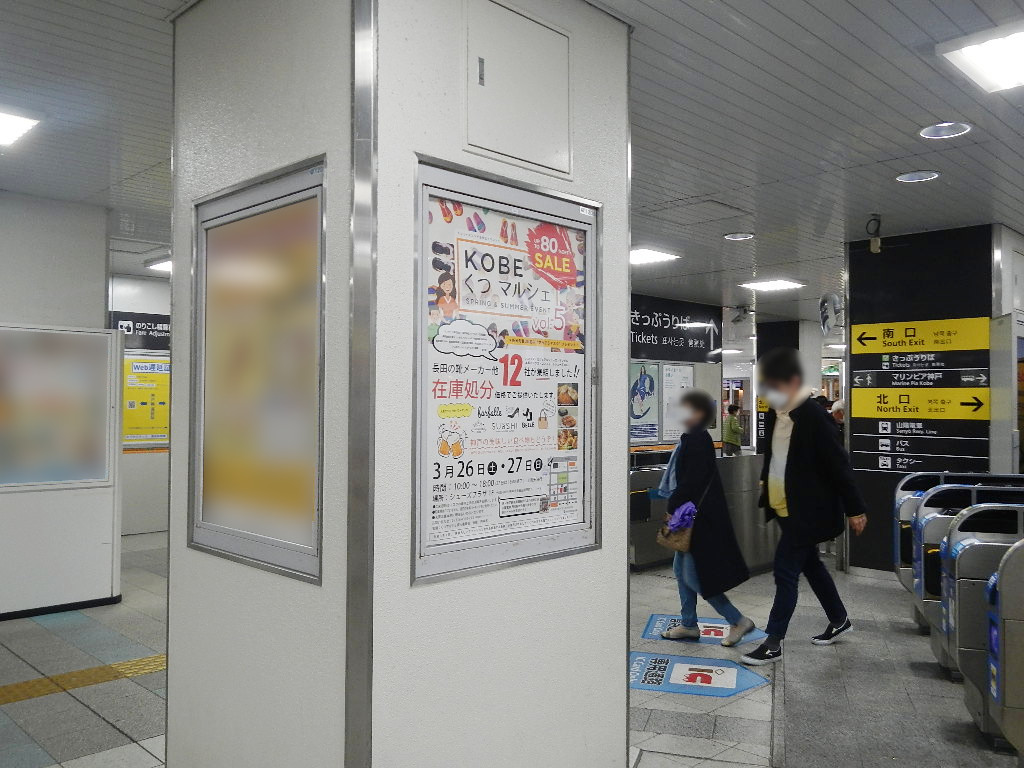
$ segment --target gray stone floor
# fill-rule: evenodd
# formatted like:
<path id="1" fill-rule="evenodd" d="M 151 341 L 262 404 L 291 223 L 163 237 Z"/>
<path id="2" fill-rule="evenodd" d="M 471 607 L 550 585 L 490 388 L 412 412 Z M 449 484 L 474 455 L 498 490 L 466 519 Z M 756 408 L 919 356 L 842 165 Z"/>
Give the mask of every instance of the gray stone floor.
<path id="1" fill-rule="evenodd" d="M 875 768 L 880 765 L 901 768 L 1016 768 L 1016 756 L 993 751 L 979 734 L 962 702 L 962 686 L 945 679 L 932 657 L 927 638 L 919 635 L 910 616 L 910 597 L 890 573 L 855 568 L 851 574 L 837 574 L 836 579 L 856 629 L 846 641 L 824 649 L 810 644 L 809 637 L 821 631 L 827 621 L 806 583 L 802 584 L 800 601 L 786 645 L 784 663 L 772 685 L 726 699 L 631 691 L 631 768 L 730 768 L 773 765 L 788 768 Z M 678 611 L 678 599 L 671 570 L 666 567 L 631 575 L 631 649 L 736 660 L 750 645 L 733 650 L 711 645 L 642 640 L 640 636 L 650 614 Z M 754 578 L 730 594 L 733 602 L 763 628 L 775 589 L 769 573 Z M 702 600 L 697 611 L 702 617 L 716 615 Z M 769 677 L 773 670 L 759 667 L 756 671 Z"/>
<path id="2" fill-rule="evenodd" d="M 162 671 L 125 679 L 120 679 L 0 705 L 0 768 L 153 768 L 163 765 L 166 710 L 166 672 Z M 122 603 L 0 623 L 0 686 L 166 653 L 167 534 L 144 534 L 122 537 Z"/>

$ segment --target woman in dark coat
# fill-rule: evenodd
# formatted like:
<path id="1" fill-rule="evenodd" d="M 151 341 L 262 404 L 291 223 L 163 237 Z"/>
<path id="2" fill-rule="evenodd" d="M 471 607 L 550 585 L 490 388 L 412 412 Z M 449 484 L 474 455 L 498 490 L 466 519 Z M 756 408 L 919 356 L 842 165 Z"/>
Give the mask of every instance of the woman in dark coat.
<path id="1" fill-rule="evenodd" d="M 684 431 L 675 458 L 676 484 L 667 504 L 670 514 L 687 502 L 693 502 L 697 508 L 689 553 L 676 552 L 673 566 L 680 594 L 682 624 L 663 633 L 665 639 L 696 639 L 700 637 L 696 609 L 698 593 L 731 625 L 731 631 L 722 642 L 722 646 L 734 646 L 756 627 L 725 597 L 724 593 L 749 579 L 749 572 L 735 537 L 717 464 L 713 441 L 707 430 L 715 405 L 709 394 L 696 390 L 689 390 L 681 398 L 680 415 Z"/>

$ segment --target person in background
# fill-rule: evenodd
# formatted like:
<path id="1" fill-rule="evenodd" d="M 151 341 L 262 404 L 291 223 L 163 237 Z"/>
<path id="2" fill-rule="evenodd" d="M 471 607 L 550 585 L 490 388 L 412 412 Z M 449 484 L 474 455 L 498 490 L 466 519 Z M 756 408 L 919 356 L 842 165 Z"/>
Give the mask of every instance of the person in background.
<path id="1" fill-rule="evenodd" d="M 771 407 L 766 420 L 766 450 L 762 472 L 760 506 L 765 509 L 767 519 L 777 518 L 781 532 L 774 563 L 776 594 L 766 630 L 768 637 L 760 647 L 740 659 L 748 665 L 766 665 L 782 658 L 782 644 L 797 604 L 800 574 L 805 575 L 830 622 L 824 632 L 810 639 L 815 645 L 830 645 L 853 628 L 848 613 L 831 575 L 819 557 L 817 544 L 837 537 L 843 531 L 845 515 L 853 532 L 859 536 L 867 522 L 865 502 L 856 486 L 848 455 L 837 439 L 831 417 L 814 401 L 804 383 L 797 350 L 779 347 L 766 353 L 759 362 L 760 391 Z"/>
<path id="2" fill-rule="evenodd" d="M 700 639 L 696 602 L 699 593 L 731 626 L 730 632 L 720 643 L 728 648 L 737 644 L 754 628 L 754 623 L 737 609 L 724 594 L 749 579 L 749 571 L 737 543 L 718 470 L 713 441 L 707 430 L 717 406 L 708 393 L 690 389 L 681 397 L 680 412 L 683 434 L 666 470 L 670 493 L 668 507 L 671 512 L 692 501 L 697 507 L 689 553 L 676 552 L 673 567 L 677 581 L 681 605 L 681 625 L 661 633 L 665 639 Z"/>
<path id="3" fill-rule="evenodd" d="M 723 422 L 722 441 L 723 439 L 723 452 L 725 456 L 735 456 L 740 455 L 742 446 L 742 429 L 738 416 L 740 409 L 739 405 L 734 404 L 730 404 L 727 409 L 728 414 Z"/>
<path id="4" fill-rule="evenodd" d="M 845 439 L 845 399 L 838 399 L 833 404 L 831 410 L 832 417 L 838 429 L 841 442 Z"/>
<path id="5" fill-rule="evenodd" d="M 819 395 L 813 399 L 826 411 L 830 410 L 831 405 L 827 397 L 823 395 Z"/>

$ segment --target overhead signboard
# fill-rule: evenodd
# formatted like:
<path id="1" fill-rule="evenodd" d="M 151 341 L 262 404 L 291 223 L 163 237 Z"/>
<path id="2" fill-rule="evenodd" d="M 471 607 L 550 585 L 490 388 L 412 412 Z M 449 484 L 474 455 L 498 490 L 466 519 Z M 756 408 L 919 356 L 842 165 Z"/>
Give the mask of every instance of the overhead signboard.
<path id="1" fill-rule="evenodd" d="M 593 369 L 597 334 L 595 309 L 588 299 L 588 282 L 595 275 L 594 208 L 433 167 L 420 167 L 420 244 L 416 340 L 417 420 L 414 580 L 468 573 L 481 568 L 567 554 L 597 546 L 592 455 L 597 434 Z M 658 402 L 640 404 L 651 412 L 656 436 Z"/>
<path id="2" fill-rule="evenodd" d="M 630 356 L 635 359 L 644 359 L 680 362 L 720 362 L 720 358 L 710 354 L 721 349 L 722 308 L 717 306 L 633 294 L 631 298 L 631 341 Z"/>
<path id="3" fill-rule="evenodd" d="M 111 329 L 122 331 L 124 339 L 124 349 L 131 350 L 170 351 L 170 316 L 165 314 L 156 314 L 132 312 L 112 311 L 108 313 L 108 325 Z"/>
<path id="4" fill-rule="evenodd" d="M 989 317 L 970 317 L 949 319 L 861 324 L 852 325 L 850 374 L 851 394 L 851 454 L 855 468 L 876 471 L 986 471 L 988 467 L 988 427 L 990 418 Z"/>

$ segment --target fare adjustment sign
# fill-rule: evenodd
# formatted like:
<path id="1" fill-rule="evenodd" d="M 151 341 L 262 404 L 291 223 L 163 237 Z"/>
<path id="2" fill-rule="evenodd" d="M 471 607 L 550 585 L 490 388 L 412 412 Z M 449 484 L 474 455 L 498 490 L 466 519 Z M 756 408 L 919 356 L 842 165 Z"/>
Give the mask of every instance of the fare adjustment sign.
<path id="1" fill-rule="evenodd" d="M 988 435 L 990 414 L 989 317 L 853 325 L 851 335 L 851 453 L 855 469 L 902 472 L 933 471 L 987 471 L 989 467 Z"/>
<path id="2" fill-rule="evenodd" d="M 593 310 L 588 301 L 588 275 L 592 273 L 592 209 L 438 169 L 421 168 L 421 178 L 439 177 L 439 184 L 421 186 L 421 251 L 417 311 L 418 403 L 416 537 L 415 578 L 432 577 L 568 552 L 596 545 L 596 529 L 592 512 L 590 462 L 594 434 L 590 350 L 594 349 Z"/>

